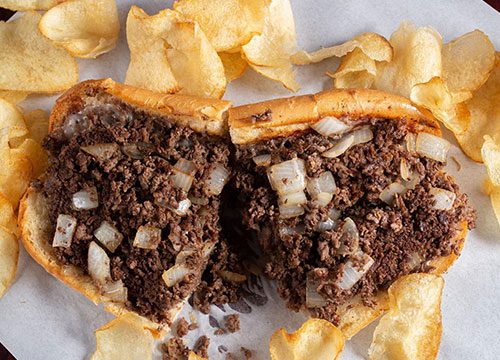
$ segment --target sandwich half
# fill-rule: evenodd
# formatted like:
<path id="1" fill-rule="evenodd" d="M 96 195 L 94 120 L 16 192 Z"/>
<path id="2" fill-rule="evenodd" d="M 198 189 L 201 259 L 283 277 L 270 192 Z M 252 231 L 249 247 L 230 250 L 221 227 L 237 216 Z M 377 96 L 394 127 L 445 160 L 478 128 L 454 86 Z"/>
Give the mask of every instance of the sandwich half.
<path id="1" fill-rule="evenodd" d="M 312 316 L 326 319 L 338 325 L 348 339 L 387 309 L 387 288 L 398 278 L 411 272 L 430 272 L 439 274 L 447 270 L 460 253 L 467 229 L 474 227 L 475 213 L 453 179 L 443 171 L 450 143 L 441 138 L 439 125 L 430 113 L 416 107 L 404 98 L 372 90 L 334 90 L 317 94 L 269 101 L 229 109 L 229 125 L 231 138 L 236 147 L 233 186 L 238 196 L 238 207 L 242 214 L 243 222 L 260 250 L 266 276 L 277 282 L 278 292 L 294 311 L 307 310 Z"/>
<path id="2" fill-rule="evenodd" d="M 230 102 L 182 95 L 165 95 L 123 85 L 109 79 L 82 82 L 58 99 L 50 117 L 49 135 L 43 142 L 49 154 L 49 166 L 42 178 L 33 182 L 20 204 L 19 219 L 24 246 L 31 256 L 51 274 L 97 303 L 104 303 L 106 309 L 117 315 L 130 312 L 140 315 L 144 325 L 158 335 L 168 328 L 185 302 L 197 287 L 211 252 L 217 244 L 220 231 L 219 218 L 220 194 L 230 175 L 228 163 L 230 154 L 225 114 Z"/>

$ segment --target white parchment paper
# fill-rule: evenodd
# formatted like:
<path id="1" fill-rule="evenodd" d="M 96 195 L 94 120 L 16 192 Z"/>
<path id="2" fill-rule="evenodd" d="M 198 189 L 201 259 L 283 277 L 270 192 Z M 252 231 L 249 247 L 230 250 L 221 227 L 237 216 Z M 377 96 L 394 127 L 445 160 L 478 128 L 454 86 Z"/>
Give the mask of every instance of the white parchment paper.
<path id="1" fill-rule="evenodd" d="M 486 176 L 484 167 L 466 158 L 457 147 L 453 146 L 451 153 L 462 165 L 460 170 L 451 160 L 447 170 L 455 176 L 463 191 L 467 193 L 478 212 L 477 229 L 469 233 L 462 255 L 445 277 L 446 284 L 442 303 L 443 313 L 443 336 L 438 359 L 500 359 L 500 227 L 495 220 L 489 199 L 481 192 L 481 185 Z M 22 250 L 16 282 L 0 301 L 0 340 L 19 360 L 88 359 L 95 349 L 94 330 L 113 318 L 79 294 L 71 290 L 48 274 Z M 421 26 L 431 25 L 442 34 L 445 42 L 476 28 L 483 29 L 500 50 L 500 15 L 481 0 L 315 0 L 291 0 L 295 17 L 299 46 L 312 50 L 344 41 L 363 31 L 374 31 L 389 37 L 402 20 L 410 20 Z M 304 320 L 305 316 L 287 311 L 269 283 L 263 286 L 269 300 L 265 306 L 253 307 L 251 314 L 241 316 L 241 331 L 235 334 L 215 336 L 208 322 L 208 316 L 198 314 L 198 320 L 202 326 L 199 330 L 191 332 L 189 344 L 199 335 L 206 334 L 211 338 L 210 359 L 224 359 L 225 355 L 217 350 L 220 344 L 237 355 L 241 346 L 252 349 L 255 359 L 268 359 L 268 340 L 273 331 L 281 326 L 294 331 Z M 152 14 L 163 8 L 171 5 L 171 1 L 126 1 L 118 0 L 122 27 L 120 41 L 116 49 L 94 60 L 79 60 L 80 79 L 109 77 L 123 82 L 129 59 L 125 36 L 125 19 L 131 5 L 135 3 Z M 239 104 L 292 95 L 278 84 L 270 81 L 248 69 L 242 78 L 230 84 L 225 98 Z M 301 94 L 315 92 L 331 87 L 331 80 L 323 75 L 326 70 L 333 70 L 339 64 L 334 59 L 298 69 L 298 79 L 302 86 Z M 371 324 L 346 344 L 342 359 L 365 359 L 375 324 Z M 56 97 L 31 97 L 20 105 L 26 110 L 41 108 L 50 110 Z M 221 322 L 223 315 L 236 312 L 225 305 L 225 313 L 217 307 L 213 309 L 212 316 Z M 182 314 L 188 318 L 190 310 L 188 306 Z M 448 132 L 448 139 L 455 143 Z"/>

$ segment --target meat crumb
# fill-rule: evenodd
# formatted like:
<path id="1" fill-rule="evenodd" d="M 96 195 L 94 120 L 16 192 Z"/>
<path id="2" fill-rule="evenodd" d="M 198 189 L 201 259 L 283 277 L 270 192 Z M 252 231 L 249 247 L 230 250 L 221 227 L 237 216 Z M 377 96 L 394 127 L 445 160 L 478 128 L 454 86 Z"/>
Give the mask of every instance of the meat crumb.
<path id="1" fill-rule="evenodd" d="M 240 329 L 240 319 L 238 314 L 232 314 L 224 317 L 225 327 L 228 332 L 233 333 L 238 332 Z"/>
<path id="2" fill-rule="evenodd" d="M 248 360 L 252 358 L 252 351 L 244 347 L 241 347 L 240 350 L 243 353 L 245 360 Z"/>
<path id="3" fill-rule="evenodd" d="M 185 318 L 182 318 L 182 317 L 177 321 L 176 330 L 177 336 L 181 338 L 185 336 L 188 332 L 190 329 L 189 330 L 189 325 Z"/>
<path id="4" fill-rule="evenodd" d="M 214 331 L 214 335 L 218 335 L 217 336 L 225 334 L 225 330 L 221 328 L 219 328 Z"/>
<path id="5" fill-rule="evenodd" d="M 182 339 L 178 337 L 173 337 L 163 344 L 161 348 L 163 353 L 162 360 L 187 360 L 189 355 L 189 349 L 184 343 Z"/>
<path id="6" fill-rule="evenodd" d="M 203 335 L 198 338 L 194 347 L 194 352 L 198 355 L 204 358 L 208 358 L 208 348 L 210 343 L 210 339 L 207 336 Z"/>

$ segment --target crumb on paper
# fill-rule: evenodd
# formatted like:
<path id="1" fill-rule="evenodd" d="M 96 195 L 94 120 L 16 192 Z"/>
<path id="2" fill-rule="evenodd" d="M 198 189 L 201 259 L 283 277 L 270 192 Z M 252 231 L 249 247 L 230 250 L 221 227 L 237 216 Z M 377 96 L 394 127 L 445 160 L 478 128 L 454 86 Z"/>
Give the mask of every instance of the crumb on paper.
<path id="1" fill-rule="evenodd" d="M 224 322 L 225 328 L 228 332 L 233 333 L 238 332 L 240 329 L 240 319 L 238 314 L 232 314 L 224 317 Z"/>

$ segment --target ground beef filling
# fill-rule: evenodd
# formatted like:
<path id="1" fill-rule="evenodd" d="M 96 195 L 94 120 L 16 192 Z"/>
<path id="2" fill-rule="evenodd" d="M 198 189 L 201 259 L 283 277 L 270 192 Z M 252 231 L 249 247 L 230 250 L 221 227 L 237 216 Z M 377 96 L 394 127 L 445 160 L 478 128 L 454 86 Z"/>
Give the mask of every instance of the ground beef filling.
<path id="1" fill-rule="evenodd" d="M 213 164 L 218 163 L 228 168 L 229 146 L 226 140 L 197 133 L 189 128 L 176 125 L 166 117 L 154 116 L 133 108 L 105 93 L 91 93 L 93 101 L 74 105 L 63 126 L 52 132 L 44 141 L 44 146 L 49 152 L 49 166 L 43 181 L 36 184 L 48 200 L 50 222 L 55 227 L 59 214 L 67 214 L 78 220 L 70 248 L 58 247 L 54 248 L 57 258 L 65 264 L 74 265 L 88 272 L 87 255 L 90 242 L 94 241 L 104 248 L 110 259 L 112 281 L 121 280 L 128 291 L 126 306 L 155 321 L 170 322 L 167 311 L 191 294 L 198 285 L 207 261 L 201 250 L 208 241 L 218 241 L 220 232 L 219 217 L 220 196 L 209 194 L 207 183 Z M 175 186 L 171 176 L 174 164 L 181 158 L 191 161 L 194 165 L 194 180 L 188 194 Z M 104 220 L 110 223 L 124 236 L 121 243 L 112 253 L 96 240 L 94 232 Z M 172 287 L 168 287 L 162 278 L 163 272 L 174 265 L 178 254 L 184 250 L 192 251 L 184 261 L 190 273 Z M 132 245 L 139 226 L 152 226 L 161 229 L 161 239 L 156 249 L 142 249 Z M 98 207 L 90 210 L 76 210 L 71 202 L 73 194 L 94 187 L 98 190 Z M 103 143 L 119 145 L 106 159 L 99 158 L 84 151 L 81 147 Z M 182 201 L 189 197 L 191 205 L 186 215 L 181 216 L 174 211 Z"/>
<path id="2" fill-rule="evenodd" d="M 239 196 L 244 225 L 255 234 L 265 262 L 265 274 L 277 282 L 279 292 L 293 311 L 308 308 L 313 315 L 338 323 L 337 309 L 358 294 L 366 305 L 372 304 L 374 294 L 380 289 L 385 289 L 400 276 L 413 272 L 433 270 L 428 261 L 458 252 L 458 244 L 452 240 L 467 220 L 469 228 L 474 227 L 475 213 L 451 177 L 443 173 L 443 164 L 408 151 L 405 145 L 408 131 L 406 121 L 367 120 L 374 135 L 371 141 L 352 147 L 337 158 L 325 158 L 320 155 L 332 146 L 332 140 L 312 132 L 237 147 L 236 160 L 239 165 L 233 184 Z M 329 204 L 322 207 L 314 204 L 309 195 L 304 214 L 286 220 L 279 217 L 278 196 L 270 186 L 265 166 L 256 166 L 253 157 L 270 153 L 272 165 L 295 158 L 304 159 L 308 177 L 316 177 L 325 171 L 332 172 L 337 187 Z M 401 159 L 405 159 L 412 171 L 419 174 L 420 180 L 414 188 L 394 197 L 393 203 L 387 204 L 379 199 L 382 190 L 399 178 Z M 348 263 L 358 270 L 364 266 L 366 254 L 374 260 L 368 271 L 348 290 L 339 287 Z M 431 188 L 440 188 L 456 193 L 456 198 L 450 210 L 435 210 Z M 359 245 L 350 242 L 350 236 L 342 237 L 344 225 L 347 218 L 352 219 L 359 233 Z M 318 224 L 327 221 L 333 212 L 337 214 L 336 227 L 328 230 L 318 230 Z M 312 306 L 306 303 L 306 287 L 320 295 L 321 303 Z M 350 255 L 342 254 L 341 247 L 357 246 L 358 252 Z"/>

